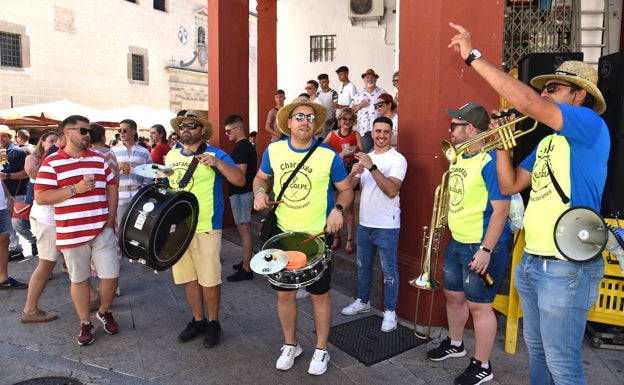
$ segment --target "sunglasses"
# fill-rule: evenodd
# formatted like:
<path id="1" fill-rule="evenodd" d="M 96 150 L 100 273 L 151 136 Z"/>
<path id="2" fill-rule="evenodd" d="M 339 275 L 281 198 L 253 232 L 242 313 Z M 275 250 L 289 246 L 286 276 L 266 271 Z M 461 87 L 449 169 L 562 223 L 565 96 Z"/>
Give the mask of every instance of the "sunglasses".
<path id="1" fill-rule="evenodd" d="M 348 118 L 344 117 L 342 118 L 341 119 L 341 120 L 346 121 L 354 121 L 354 118 Z"/>
<path id="2" fill-rule="evenodd" d="M 73 130 L 71 131 L 79 130 L 80 135 L 84 136 L 85 135 L 90 134 L 90 130 L 87 128 L 82 127 L 78 128 L 79 127 L 75 127 L 73 128 L 66 128 L 66 130 Z"/>
<path id="3" fill-rule="evenodd" d="M 178 126 L 180 130 L 183 130 L 188 128 L 190 130 L 194 130 L 200 127 L 201 127 L 201 125 L 197 123 L 180 123 Z"/>
<path id="4" fill-rule="evenodd" d="M 383 101 L 381 102 L 376 103 L 372 106 L 374 106 L 375 109 L 376 107 L 376 109 L 388 103 L 388 102 Z"/>
<path id="5" fill-rule="evenodd" d="M 119 129 L 118 132 L 119 133 L 127 134 L 130 130 L 128 129 Z"/>
<path id="6" fill-rule="evenodd" d="M 471 123 L 463 123 L 455 122 L 451 122 L 450 125 L 450 131 L 453 132 L 457 126 L 466 126 L 470 124 Z"/>
<path id="7" fill-rule="evenodd" d="M 545 89 L 549 95 L 550 94 L 555 93 L 559 86 L 560 87 L 569 87 L 575 90 L 579 89 L 576 85 L 570 84 L 565 84 L 553 82 L 543 86 L 542 89 L 542 93 Z"/>
<path id="8" fill-rule="evenodd" d="M 225 134 L 228 135 L 230 135 L 231 131 L 232 131 L 239 128 L 240 127 L 234 127 L 236 128 L 227 129 L 225 130 Z"/>
<path id="9" fill-rule="evenodd" d="M 309 114 L 307 115 L 303 113 L 297 113 L 293 115 L 291 115 L 291 119 L 293 117 L 299 122 L 303 122 L 305 118 L 310 123 L 314 123 L 316 120 L 316 115 L 314 114 Z"/>

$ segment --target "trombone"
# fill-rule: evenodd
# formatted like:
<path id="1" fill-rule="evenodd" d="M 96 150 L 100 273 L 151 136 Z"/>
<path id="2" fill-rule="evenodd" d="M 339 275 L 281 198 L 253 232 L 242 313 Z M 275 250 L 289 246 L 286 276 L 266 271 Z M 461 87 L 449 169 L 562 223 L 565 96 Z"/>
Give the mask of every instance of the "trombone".
<path id="1" fill-rule="evenodd" d="M 448 183 L 449 169 L 442 176 L 441 184 L 436 188 L 431 223 L 430 227 L 423 226 L 423 244 L 421 266 L 421 272 L 419 276 L 409 280 L 409 284 L 419 289 L 417 295 L 415 310 L 413 334 L 418 338 L 428 339 L 430 334 L 433 308 L 433 302 L 435 291 L 441 287 L 440 283 L 436 281 L 434 276 L 437 269 L 438 259 L 442 240 L 447 223 L 448 205 L 449 196 L 448 187 Z M 427 330 L 426 334 L 421 334 L 417 332 L 417 319 L 419 307 L 421 290 L 432 290 L 429 312 Z M 432 256 L 435 256 L 435 267 L 433 273 L 431 272 Z"/>
<path id="2" fill-rule="evenodd" d="M 524 130 L 515 130 L 515 125 L 529 117 L 525 115 L 519 117 L 496 128 L 485 131 L 456 147 L 447 140 L 442 140 L 441 144 L 444 155 L 450 164 L 455 164 L 458 157 L 471 147 L 474 144 L 483 141 L 485 142 L 484 146 L 478 151 L 482 153 L 496 149 L 500 149 L 509 150 L 517 145 L 516 139 L 533 131 L 537 128 L 538 120 L 535 121 L 532 127 Z M 504 116 L 501 120 L 507 120 Z"/>

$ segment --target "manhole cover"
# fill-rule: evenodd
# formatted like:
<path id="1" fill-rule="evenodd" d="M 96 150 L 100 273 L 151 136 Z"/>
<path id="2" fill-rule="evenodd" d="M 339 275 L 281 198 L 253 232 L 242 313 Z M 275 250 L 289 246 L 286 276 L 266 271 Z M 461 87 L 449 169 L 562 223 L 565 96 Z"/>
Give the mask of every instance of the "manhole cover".
<path id="1" fill-rule="evenodd" d="M 65 377 L 43 377 L 22 381 L 13 385 L 84 385 L 81 382 L 71 378 Z"/>

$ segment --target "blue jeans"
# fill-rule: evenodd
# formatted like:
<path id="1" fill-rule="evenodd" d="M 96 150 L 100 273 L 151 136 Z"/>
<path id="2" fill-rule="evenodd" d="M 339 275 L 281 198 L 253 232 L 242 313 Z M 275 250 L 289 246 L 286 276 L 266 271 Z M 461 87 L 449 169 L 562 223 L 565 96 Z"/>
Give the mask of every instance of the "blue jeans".
<path id="1" fill-rule="evenodd" d="M 525 341 L 529 352 L 529 372 L 532 385 L 566 385 L 570 384 L 579 385 L 586 384 L 581 352 L 588 311 L 596 302 L 599 290 L 598 286 L 604 271 L 604 261 L 601 257 L 584 263 L 545 259 L 525 253 L 515 272 L 515 285 L 521 300 L 523 315 L 523 328 Z"/>
<path id="2" fill-rule="evenodd" d="M 363 135 L 362 134 L 362 139 L 363 149 L 365 153 L 371 152 L 374 146 L 373 140 L 371 134 L 371 130 Z"/>
<path id="3" fill-rule="evenodd" d="M 372 278 L 373 263 L 378 249 L 383 274 L 384 286 L 384 310 L 394 311 L 396 307 L 399 285 L 399 278 L 397 258 L 397 253 L 399 233 L 399 229 L 385 229 L 371 228 L 358 225 L 356 237 L 358 276 L 357 290 L 358 298 L 365 303 L 370 300 L 370 293 Z"/>

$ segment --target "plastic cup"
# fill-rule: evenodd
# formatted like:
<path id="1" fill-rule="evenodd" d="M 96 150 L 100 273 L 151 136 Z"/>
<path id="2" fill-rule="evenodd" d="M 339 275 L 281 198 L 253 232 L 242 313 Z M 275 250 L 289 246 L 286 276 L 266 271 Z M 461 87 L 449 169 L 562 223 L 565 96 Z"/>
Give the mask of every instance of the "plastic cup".
<path id="1" fill-rule="evenodd" d="M 0 148 L 0 165 L 5 165 L 7 162 L 7 150 L 3 148 Z"/>

